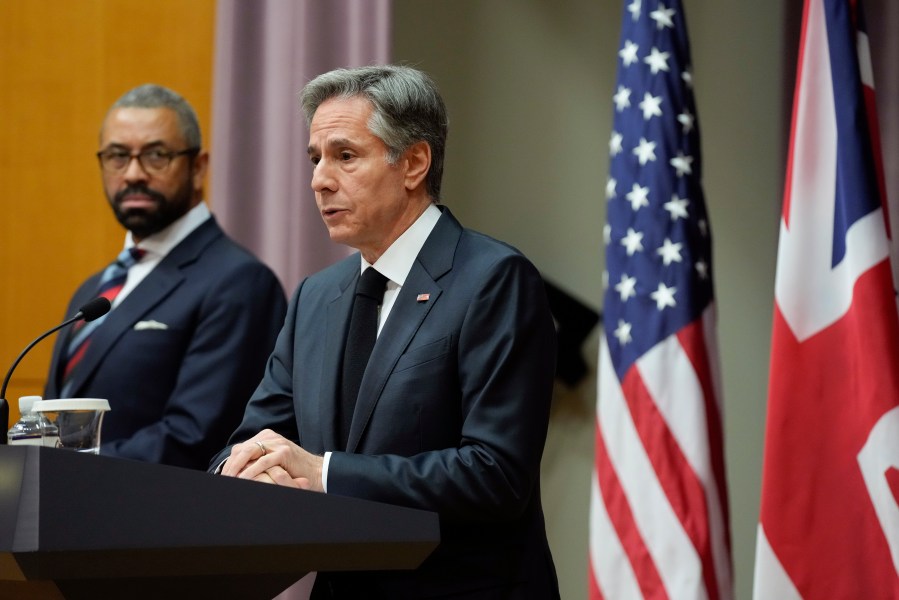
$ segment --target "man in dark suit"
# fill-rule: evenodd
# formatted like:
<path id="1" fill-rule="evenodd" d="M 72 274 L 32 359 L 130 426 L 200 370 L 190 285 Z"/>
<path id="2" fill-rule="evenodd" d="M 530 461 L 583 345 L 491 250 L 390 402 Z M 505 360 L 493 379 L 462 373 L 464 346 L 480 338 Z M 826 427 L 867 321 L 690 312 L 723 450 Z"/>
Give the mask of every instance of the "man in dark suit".
<path id="1" fill-rule="evenodd" d="M 44 396 L 48 398 L 95 397 L 108 399 L 112 409 L 104 417 L 101 454 L 199 469 L 207 467 L 210 457 L 221 448 L 241 419 L 247 398 L 258 382 L 285 316 L 286 302 L 283 289 L 271 270 L 225 235 L 203 201 L 203 186 L 209 155 L 202 149 L 199 123 L 191 106 L 179 95 L 158 85 L 144 85 L 127 92 L 111 107 L 103 123 L 98 154 L 105 193 L 117 219 L 127 231 L 122 268 L 112 267 L 90 277 L 75 293 L 65 314 L 71 314 L 97 294 L 111 298 L 113 309 L 106 317 L 57 337 Z"/>
<path id="2" fill-rule="evenodd" d="M 361 251 L 301 282 L 290 303 L 286 322 L 261 382 L 231 443 L 211 464 L 226 475 L 429 510 L 439 513 L 442 543 L 415 572 L 318 573 L 312 598 L 381 598 L 552 599 L 559 595 L 540 499 L 539 468 L 548 427 L 555 359 L 555 332 L 543 283 L 535 267 L 512 247 L 462 227 L 447 208 L 438 207 L 447 125 L 446 108 L 430 77 L 408 67 L 383 66 L 327 72 L 303 88 L 302 104 L 310 130 L 309 156 L 314 166 L 312 186 L 331 239 Z M 347 337 L 358 283 L 373 268 L 388 278 L 377 322 L 380 330 L 353 404 L 346 404 L 348 377 L 343 348 L 357 343 Z"/>

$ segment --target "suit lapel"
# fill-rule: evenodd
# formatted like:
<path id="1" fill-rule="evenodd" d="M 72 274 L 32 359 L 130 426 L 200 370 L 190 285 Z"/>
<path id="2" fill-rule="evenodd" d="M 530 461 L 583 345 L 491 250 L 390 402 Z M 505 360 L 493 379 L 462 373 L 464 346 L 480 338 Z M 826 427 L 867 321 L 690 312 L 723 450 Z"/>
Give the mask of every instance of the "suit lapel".
<path id="1" fill-rule="evenodd" d="M 349 318 L 354 298 L 356 282 L 359 277 L 359 255 L 353 255 L 352 269 L 339 280 L 334 296 L 327 307 L 324 340 L 321 381 L 320 385 L 319 418 L 320 425 L 318 428 L 322 436 L 323 448 L 328 449 L 337 448 L 337 406 L 339 402 L 338 386 Z"/>
<path id="2" fill-rule="evenodd" d="M 356 451 L 386 383 L 397 362 L 442 294 L 438 280 L 451 269 L 456 246 L 462 230 L 447 208 L 441 208 L 444 212 L 419 254 L 401 290 L 381 331 L 362 379 L 347 444 L 347 451 L 352 452 Z M 426 295 L 428 300 L 420 301 L 421 296 Z"/>
<path id="3" fill-rule="evenodd" d="M 195 261 L 208 245 L 223 234 L 212 217 L 176 246 L 116 308 L 109 313 L 104 321 L 92 334 L 89 348 L 75 373 L 72 388 L 72 395 L 77 395 L 120 338 L 154 307 L 173 292 L 185 280 L 181 269 L 186 265 Z"/>

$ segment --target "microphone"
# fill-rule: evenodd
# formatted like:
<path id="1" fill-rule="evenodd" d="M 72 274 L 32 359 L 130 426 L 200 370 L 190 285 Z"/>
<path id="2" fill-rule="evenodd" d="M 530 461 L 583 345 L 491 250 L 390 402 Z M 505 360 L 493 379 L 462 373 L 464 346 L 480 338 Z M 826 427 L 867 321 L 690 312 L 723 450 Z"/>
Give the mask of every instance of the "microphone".
<path id="1" fill-rule="evenodd" d="M 0 422 L 5 423 L 4 428 L 8 426 L 9 410 L 9 404 L 6 398 L 6 392 L 9 381 L 13 372 L 25 355 L 39 342 L 49 335 L 81 319 L 87 322 L 93 321 L 107 314 L 111 308 L 111 302 L 106 297 L 97 297 L 82 306 L 74 316 L 45 332 L 30 343 L 17 357 L 7 373 L 0 389 Z M 0 444 L 6 444 L 6 435 L 0 435 Z"/>
<path id="2" fill-rule="evenodd" d="M 101 296 L 93 299 L 81 307 L 78 313 L 69 320 L 63 323 L 57 327 L 51 330 L 51 332 L 63 327 L 72 322 L 82 319 L 87 322 L 93 321 L 107 314 L 111 309 L 111 302 L 106 298 Z"/>

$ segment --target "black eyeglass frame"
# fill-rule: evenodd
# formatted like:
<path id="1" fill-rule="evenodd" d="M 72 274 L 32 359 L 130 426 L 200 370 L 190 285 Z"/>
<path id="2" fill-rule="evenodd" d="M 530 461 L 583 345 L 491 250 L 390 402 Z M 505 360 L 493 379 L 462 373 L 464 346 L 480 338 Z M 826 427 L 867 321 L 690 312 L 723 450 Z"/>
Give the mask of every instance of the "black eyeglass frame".
<path id="1" fill-rule="evenodd" d="M 200 153 L 201 148 L 197 147 L 193 147 L 178 151 L 170 151 L 157 148 L 146 149 L 139 152 L 133 152 L 127 153 L 123 151 L 114 151 L 118 154 L 127 155 L 128 159 L 120 168 L 111 168 L 106 165 L 104 161 L 104 156 L 115 150 L 111 149 L 102 150 L 96 153 L 97 158 L 103 171 L 112 174 L 118 174 L 126 171 L 132 160 L 137 159 L 141 169 L 148 173 L 161 173 L 168 169 L 174 159 L 180 156 L 189 155 L 193 157 Z M 143 159 L 146 154 L 151 152 L 163 155 L 167 158 L 166 165 L 159 167 L 153 167 L 149 168 L 144 164 Z"/>

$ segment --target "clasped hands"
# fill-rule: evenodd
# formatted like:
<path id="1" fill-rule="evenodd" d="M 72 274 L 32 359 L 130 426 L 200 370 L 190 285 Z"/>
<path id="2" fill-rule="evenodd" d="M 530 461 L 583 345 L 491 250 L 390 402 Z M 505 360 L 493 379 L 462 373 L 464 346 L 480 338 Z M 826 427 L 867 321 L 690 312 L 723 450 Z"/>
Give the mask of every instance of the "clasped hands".
<path id="1" fill-rule="evenodd" d="M 233 445 L 229 458 L 224 463 L 221 474 L 229 476 L 320 492 L 324 491 L 322 483 L 322 474 L 323 458 L 308 452 L 298 445 L 267 428 L 245 442 Z"/>

